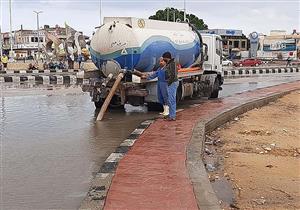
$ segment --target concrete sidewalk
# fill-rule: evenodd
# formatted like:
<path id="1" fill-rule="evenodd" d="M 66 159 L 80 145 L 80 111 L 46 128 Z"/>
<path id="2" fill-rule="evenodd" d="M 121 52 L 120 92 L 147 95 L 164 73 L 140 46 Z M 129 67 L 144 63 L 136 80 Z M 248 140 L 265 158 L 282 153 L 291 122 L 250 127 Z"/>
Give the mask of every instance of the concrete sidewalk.
<path id="1" fill-rule="evenodd" d="M 196 125 L 200 122 L 206 123 L 213 119 L 220 114 L 249 102 L 263 98 L 269 97 L 275 94 L 295 90 L 300 88 L 300 81 L 289 83 L 235 95 L 227 98 L 210 101 L 195 107 L 184 110 L 178 114 L 177 121 L 173 122 L 167 122 L 160 119 L 155 121 L 139 138 L 135 143 L 132 148 L 120 162 L 112 181 L 105 203 L 104 209 L 157 209 L 173 209 L 198 209 L 202 206 L 203 210 L 205 205 L 201 201 L 196 185 L 193 176 L 187 168 L 187 150 Z M 198 156 L 202 156 L 199 152 Z"/>

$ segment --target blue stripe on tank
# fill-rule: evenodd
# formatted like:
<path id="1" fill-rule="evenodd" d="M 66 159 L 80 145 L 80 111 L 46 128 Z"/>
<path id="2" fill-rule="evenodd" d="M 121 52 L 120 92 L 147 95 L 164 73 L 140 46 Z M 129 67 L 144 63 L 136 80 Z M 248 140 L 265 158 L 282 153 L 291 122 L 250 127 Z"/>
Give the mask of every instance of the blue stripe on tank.
<path id="1" fill-rule="evenodd" d="M 107 60 L 113 59 L 117 61 L 123 69 L 136 69 L 142 71 L 151 71 L 160 57 L 161 57 L 164 52 L 169 51 L 172 55 L 183 67 L 187 67 L 193 63 L 195 59 L 199 56 L 200 48 L 200 44 L 196 40 L 188 44 L 183 45 L 179 45 L 172 42 L 169 38 L 161 36 L 153 36 L 146 40 L 143 44 L 141 48 L 126 48 L 128 55 L 121 55 L 121 50 L 110 54 L 102 55 L 90 48 L 91 56 L 93 61 L 98 68 Z"/>

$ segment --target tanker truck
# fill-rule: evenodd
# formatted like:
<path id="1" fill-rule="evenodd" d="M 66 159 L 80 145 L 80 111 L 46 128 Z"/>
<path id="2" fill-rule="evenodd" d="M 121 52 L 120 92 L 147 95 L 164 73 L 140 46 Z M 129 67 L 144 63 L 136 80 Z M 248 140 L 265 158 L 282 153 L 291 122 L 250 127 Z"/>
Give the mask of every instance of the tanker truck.
<path id="1" fill-rule="evenodd" d="M 103 104 L 119 74 L 123 72 L 123 77 L 114 93 L 109 105 L 111 107 L 117 107 L 129 104 L 136 106 L 147 104 L 149 108 L 157 106 L 158 101 L 157 96 L 157 87 L 156 80 L 149 81 L 141 79 L 139 73 L 150 72 L 158 68 L 159 59 L 165 51 L 169 51 L 174 59 L 178 67 L 178 72 L 179 86 L 177 90 L 177 103 L 187 97 L 200 97 L 217 98 L 223 82 L 222 59 L 222 40 L 220 36 L 213 34 L 200 34 L 193 25 L 186 22 L 170 22 L 130 17 L 106 17 L 103 24 L 97 30 L 91 39 L 90 50 L 91 57 L 98 70 L 89 72 L 85 72 L 85 81 L 89 81 L 82 86 L 83 91 L 89 92 L 92 100 L 97 108 L 100 108 Z"/>

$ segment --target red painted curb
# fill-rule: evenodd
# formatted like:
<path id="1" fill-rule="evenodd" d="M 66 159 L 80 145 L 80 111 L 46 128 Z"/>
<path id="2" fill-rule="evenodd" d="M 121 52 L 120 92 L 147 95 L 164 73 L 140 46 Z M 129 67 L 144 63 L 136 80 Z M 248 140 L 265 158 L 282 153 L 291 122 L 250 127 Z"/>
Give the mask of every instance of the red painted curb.
<path id="1" fill-rule="evenodd" d="M 208 101 L 198 106 L 184 110 L 178 114 L 177 121 L 168 122 L 161 120 L 155 121 L 140 137 L 133 147 L 120 162 L 108 193 L 104 209 L 154 209 L 159 210 L 174 209 L 198 209 L 196 200 L 193 189 L 186 166 L 186 150 L 192 135 L 195 124 L 200 120 L 207 120 L 225 110 L 239 106 L 245 103 L 277 93 L 300 89 L 300 82 L 289 83 L 239 94 L 223 99 Z"/>

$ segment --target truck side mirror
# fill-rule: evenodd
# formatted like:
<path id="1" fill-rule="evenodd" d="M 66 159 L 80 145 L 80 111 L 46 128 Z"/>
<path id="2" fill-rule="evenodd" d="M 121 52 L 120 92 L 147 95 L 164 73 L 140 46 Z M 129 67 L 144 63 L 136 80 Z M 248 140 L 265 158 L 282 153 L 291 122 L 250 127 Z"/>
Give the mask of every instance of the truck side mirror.
<path id="1" fill-rule="evenodd" d="M 204 61 L 208 61 L 208 45 L 205 43 L 203 43 L 203 45 L 204 51 L 203 49 L 204 52 L 203 57 Z"/>
<path id="2" fill-rule="evenodd" d="M 204 55 L 204 60 L 207 61 L 208 61 L 208 55 Z"/>

